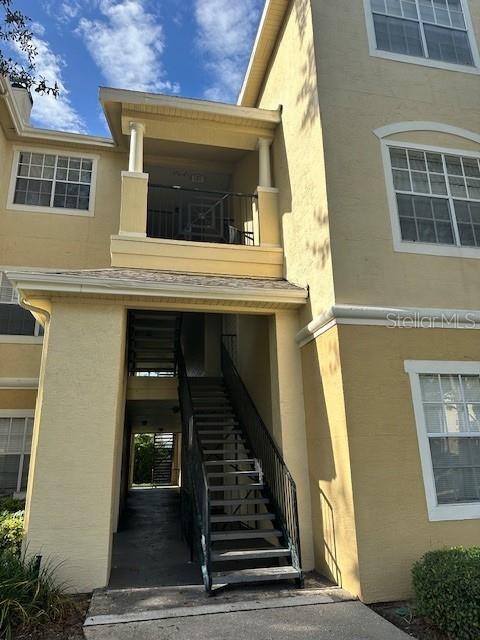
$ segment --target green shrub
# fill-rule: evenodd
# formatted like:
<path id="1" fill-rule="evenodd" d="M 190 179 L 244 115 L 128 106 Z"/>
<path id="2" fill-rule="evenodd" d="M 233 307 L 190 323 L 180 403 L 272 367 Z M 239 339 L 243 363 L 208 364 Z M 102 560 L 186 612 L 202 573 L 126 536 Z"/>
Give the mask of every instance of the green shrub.
<path id="1" fill-rule="evenodd" d="M 2 513 L 6 512 L 11 513 L 15 513 L 24 510 L 25 506 L 25 502 L 21 500 L 16 499 L 12 497 L 7 497 L 0 500 L 0 518 Z"/>
<path id="2" fill-rule="evenodd" d="M 0 514 L 0 550 L 11 549 L 13 552 L 20 553 L 23 536 L 24 524 L 24 511 L 19 511 L 13 514 L 6 511 Z"/>
<path id="3" fill-rule="evenodd" d="M 17 555 L 10 550 L 0 552 L 0 637 L 4 637 L 8 640 L 14 637 L 15 630 L 22 628 L 28 629 L 51 622 L 56 622 L 68 616 L 75 610 L 76 606 L 74 602 L 55 581 L 55 567 L 46 566 L 39 570 L 36 558 Z"/>
<path id="4" fill-rule="evenodd" d="M 413 583 L 416 595 L 418 612 L 429 619 L 443 631 L 450 634 L 458 640 L 478 640 L 480 636 L 480 546 L 471 549 L 455 548 L 427 553 L 413 568 Z"/>

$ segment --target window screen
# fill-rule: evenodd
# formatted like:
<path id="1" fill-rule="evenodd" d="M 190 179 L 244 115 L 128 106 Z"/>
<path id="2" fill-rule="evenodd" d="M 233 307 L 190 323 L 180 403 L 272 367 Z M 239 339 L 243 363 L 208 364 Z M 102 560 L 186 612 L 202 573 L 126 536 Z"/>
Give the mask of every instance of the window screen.
<path id="1" fill-rule="evenodd" d="M 20 152 L 17 173 L 14 198 L 14 204 L 24 204 L 30 206 L 49 207 L 85 211 L 89 211 L 93 166 L 92 159 L 27 152 Z"/>
<path id="2" fill-rule="evenodd" d="M 480 247 L 480 164 L 477 158 L 405 148 L 390 147 L 390 159 L 402 239 L 406 241 L 472 247 Z"/>
<path id="3" fill-rule="evenodd" d="M 473 56 L 461 0 L 370 0 L 375 32 L 377 49 L 410 56 L 422 57 L 449 63 L 470 66 L 474 65 Z"/>
<path id="4" fill-rule="evenodd" d="M 420 378 L 424 416 L 430 448 L 438 504 L 450 504 L 480 502 L 480 377 L 475 375 L 428 375 L 422 374 Z"/>

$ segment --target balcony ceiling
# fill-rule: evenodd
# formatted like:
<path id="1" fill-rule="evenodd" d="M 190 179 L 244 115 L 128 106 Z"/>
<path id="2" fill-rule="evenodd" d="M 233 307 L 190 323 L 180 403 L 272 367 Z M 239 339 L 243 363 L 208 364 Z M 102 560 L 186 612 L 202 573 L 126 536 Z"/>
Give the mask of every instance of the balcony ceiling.
<path id="1" fill-rule="evenodd" d="M 220 148 L 233 150 L 248 151 L 256 149 L 258 138 L 273 138 L 277 126 L 281 120 L 280 110 L 265 110 L 228 104 L 113 89 L 101 88 L 100 98 L 115 141 L 122 148 L 128 148 L 129 125 L 132 121 L 143 122 L 146 128 L 145 139 Z"/>
<path id="2" fill-rule="evenodd" d="M 144 154 L 146 164 L 158 164 L 170 166 L 175 166 L 179 159 L 183 165 L 185 162 L 206 167 L 214 163 L 217 169 L 223 169 L 227 172 L 230 172 L 233 166 L 248 152 L 243 150 L 207 145 L 196 144 L 174 141 L 168 141 L 151 138 L 145 139 Z"/>

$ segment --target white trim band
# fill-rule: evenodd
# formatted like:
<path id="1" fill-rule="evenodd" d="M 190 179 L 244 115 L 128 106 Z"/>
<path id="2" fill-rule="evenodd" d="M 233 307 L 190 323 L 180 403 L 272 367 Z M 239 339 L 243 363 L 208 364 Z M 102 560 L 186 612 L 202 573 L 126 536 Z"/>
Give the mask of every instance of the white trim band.
<path id="1" fill-rule="evenodd" d="M 0 334 L 0 344 L 15 344 L 38 345 L 43 345 L 43 336 L 34 336 L 14 335 Z"/>
<path id="2" fill-rule="evenodd" d="M 390 136 L 405 133 L 422 131 L 427 132 L 443 133 L 462 138 L 480 144 L 480 134 L 471 131 L 466 129 L 438 122 L 428 121 L 407 121 L 390 124 L 376 129 L 373 132 L 380 140 Z"/>
<path id="3" fill-rule="evenodd" d="M 39 382 L 39 378 L 0 378 L 0 390 L 25 389 L 38 389 Z"/>
<path id="4" fill-rule="evenodd" d="M 431 329 L 435 328 L 448 329 L 480 329 L 480 309 L 474 310 L 443 308 L 394 307 L 359 306 L 354 305 L 335 305 L 315 318 L 297 334 L 296 339 L 300 346 L 304 346 L 324 333 L 334 326 L 343 324 L 350 325 L 382 326 L 392 328 L 415 329 Z"/>

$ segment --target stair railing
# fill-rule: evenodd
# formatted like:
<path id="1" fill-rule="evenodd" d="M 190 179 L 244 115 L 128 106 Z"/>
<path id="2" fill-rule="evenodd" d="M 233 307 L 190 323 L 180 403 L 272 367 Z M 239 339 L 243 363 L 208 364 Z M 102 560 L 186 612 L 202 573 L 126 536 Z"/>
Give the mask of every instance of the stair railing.
<path id="1" fill-rule="evenodd" d="M 277 446 L 263 421 L 224 344 L 222 344 L 222 369 L 225 383 L 229 392 L 231 401 L 241 425 L 246 433 L 255 457 L 260 460 L 265 479 L 267 491 L 277 514 L 280 527 L 291 551 L 292 565 L 301 573 L 301 556 L 298 511 L 296 485 L 289 471 Z"/>
<path id="2" fill-rule="evenodd" d="M 210 512 L 210 502 L 208 482 L 205 463 L 195 423 L 192 395 L 182 348 L 178 343 L 177 350 L 177 359 L 180 407 L 182 424 L 182 486 L 181 490 L 182 504 L 182 525 L 185 537 L 190 547 L 191 557 L 193 561 L 193 551 L 196 547 L 200 561 L 203 579 L 206 590 L 210 592 L 212 588 Z"/>

